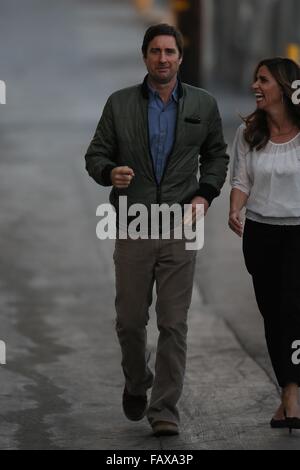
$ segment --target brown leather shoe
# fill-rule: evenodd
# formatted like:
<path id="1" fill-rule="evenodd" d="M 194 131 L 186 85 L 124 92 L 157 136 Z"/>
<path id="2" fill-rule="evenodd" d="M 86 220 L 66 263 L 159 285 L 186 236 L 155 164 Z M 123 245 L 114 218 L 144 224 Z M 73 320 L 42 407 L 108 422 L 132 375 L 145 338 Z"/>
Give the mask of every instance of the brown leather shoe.
<path id="1" fill-rule="evenodd" d="M 124 413 L 127 418 L 132 421 L 138 421 L 144 418 L 147 410 L 147 395 L 131 395 L 127 390 L 125 385 L 123 393 L 123 401 L 122 399 L 123 409 Z"/>
<path id="2" fill-rule="evenodd" d="M 165 421 L 157 421 L 152 424 L 153 433 L 156 437 L 163 436 L 171 436 L 178 435 L 179 433 L 179 429 L 176 423 Z"/>

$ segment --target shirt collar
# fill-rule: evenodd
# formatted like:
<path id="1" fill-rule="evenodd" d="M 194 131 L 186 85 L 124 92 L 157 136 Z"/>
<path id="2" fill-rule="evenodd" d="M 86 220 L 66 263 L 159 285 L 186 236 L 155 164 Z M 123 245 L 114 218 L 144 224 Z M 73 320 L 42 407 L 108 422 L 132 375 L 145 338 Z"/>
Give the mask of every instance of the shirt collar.
<path id="1" fill-rule="evenodd" d="M 152 98 L 157 97 L 159 97 L 159 94 L 157 90 L 156 90 L 150 85 L 148 79 L 147 81 L 147 85 L 149 93 Z M 178 103 L 178 80 L 177 80 L 171 95 L 171 99 Z"/>

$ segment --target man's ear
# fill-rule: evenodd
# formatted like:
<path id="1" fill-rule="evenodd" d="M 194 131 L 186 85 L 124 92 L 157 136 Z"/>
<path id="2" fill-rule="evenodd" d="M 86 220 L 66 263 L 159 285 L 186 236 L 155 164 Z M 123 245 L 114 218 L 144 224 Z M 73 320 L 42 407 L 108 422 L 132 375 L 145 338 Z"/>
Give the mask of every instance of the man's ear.
<path id="1" fill-rule="evenodd" d="M 179 60 L 179 64 L 180 66 L 183 60 L 183 57 L 181 56 Z"/>

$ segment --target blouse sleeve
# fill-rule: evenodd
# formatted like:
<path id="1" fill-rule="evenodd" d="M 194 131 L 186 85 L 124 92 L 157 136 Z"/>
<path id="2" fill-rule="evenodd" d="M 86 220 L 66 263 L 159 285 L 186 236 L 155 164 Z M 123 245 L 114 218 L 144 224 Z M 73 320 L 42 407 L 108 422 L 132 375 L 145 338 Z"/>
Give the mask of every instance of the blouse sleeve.
<path id="1" fill-rule="evenodd" d="M 245 127 L 243 124 L 237 130 L 233 144 L 232 149 L 231 181 L 232 188 L 236 188 L 240 190 L 249 196 L 252 185 L 247 171 L 246 160 L 246 155 L 249 151 L 249 147 L 245 141 L 243 134 Z"/>

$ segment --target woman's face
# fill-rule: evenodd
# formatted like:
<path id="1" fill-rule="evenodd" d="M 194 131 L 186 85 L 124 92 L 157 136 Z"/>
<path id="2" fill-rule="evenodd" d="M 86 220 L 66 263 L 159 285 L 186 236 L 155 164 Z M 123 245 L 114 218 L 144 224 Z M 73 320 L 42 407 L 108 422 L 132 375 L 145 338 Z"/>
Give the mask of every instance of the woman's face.
<path id="1" fill-rule="evenodd" d="M 279 85 L 266 66 L 262 65 L 258 70 L 256 75 L 256 79 L 252 86 L 256 99 L 257 108 L 263 110 L 268 111 L 275 107 L 283 106 L 282 91 Z"/>

